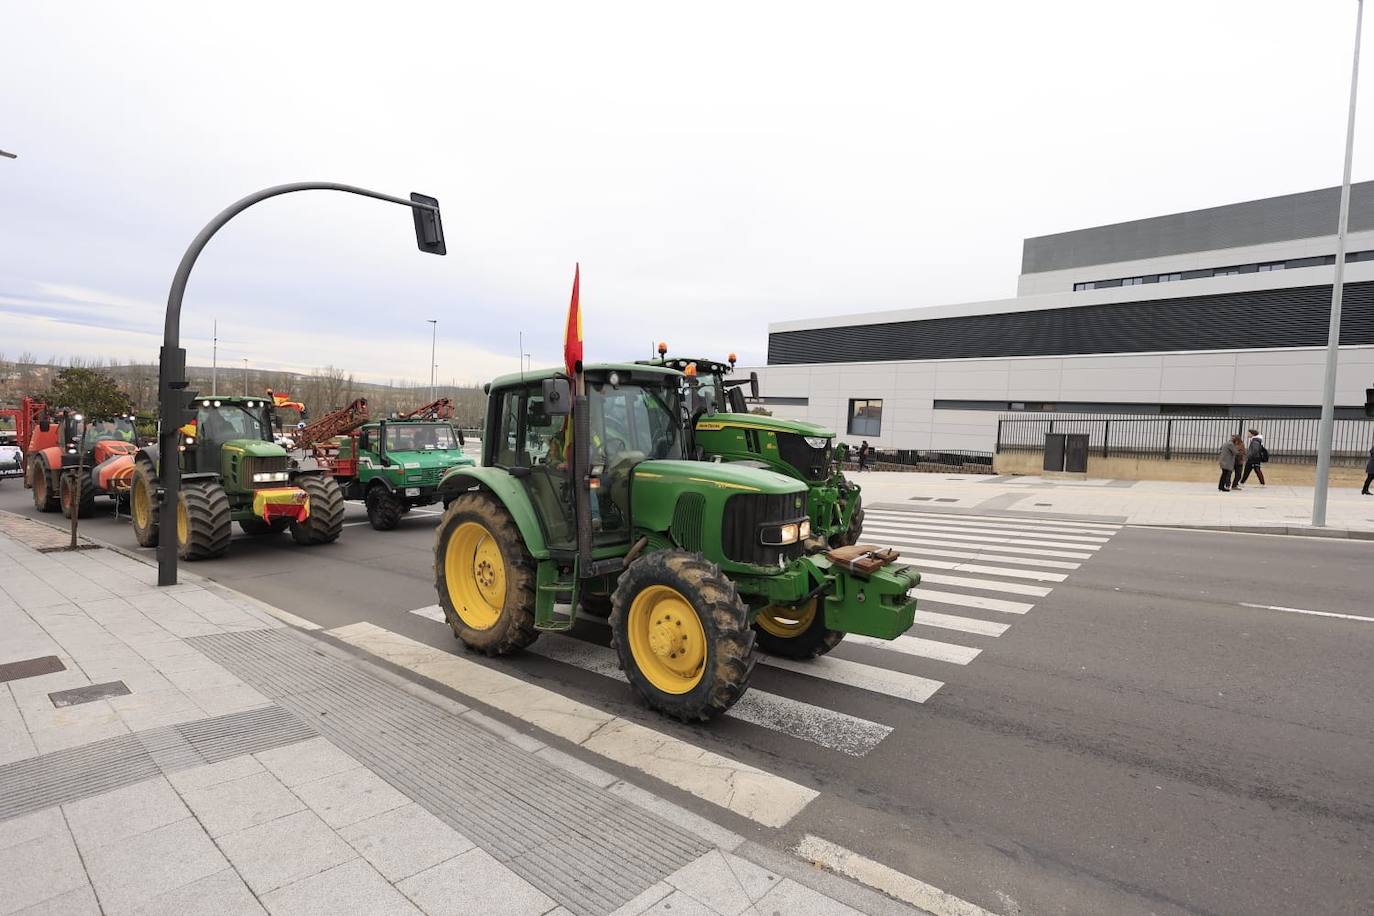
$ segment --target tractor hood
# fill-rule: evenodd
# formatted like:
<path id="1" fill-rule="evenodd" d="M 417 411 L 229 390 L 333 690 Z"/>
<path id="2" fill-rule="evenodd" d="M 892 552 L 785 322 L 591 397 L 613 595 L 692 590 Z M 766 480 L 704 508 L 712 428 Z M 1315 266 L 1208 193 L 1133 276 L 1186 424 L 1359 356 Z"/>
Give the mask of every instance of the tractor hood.
<path id="1" fill-rule="evenodd" d="M 237 439 L 224 442 L 221 448 L 225 451 L 233 451 L 244 457 L 284 457 L 287 453 L 282 447 L 274 443 L 256 439 Z"/>
<path id="2" fill-rule="evenodd" d="M 796 480 L 776 472 L 743 464 L 676 460 L 645 460 L 635 466 L 633 475 L 636 487 L 658 483 L 674 489 L 689 488 L 735 493 L 784 494 L 805 491 L 805 486 Z"/>
<path id="3" fill-rule="evenodd" d="M 834 438 L 836 434 L 829 429 L 804 421 L 777 418 L 754 414 L 739 414 L 718 412 L 710 415 L 704 415 L 697 421 L 696 429 L 704 431 L 718 430 L 728 427 L 761 429 L 777 433 L 781 432 L 813 437 Z"/>

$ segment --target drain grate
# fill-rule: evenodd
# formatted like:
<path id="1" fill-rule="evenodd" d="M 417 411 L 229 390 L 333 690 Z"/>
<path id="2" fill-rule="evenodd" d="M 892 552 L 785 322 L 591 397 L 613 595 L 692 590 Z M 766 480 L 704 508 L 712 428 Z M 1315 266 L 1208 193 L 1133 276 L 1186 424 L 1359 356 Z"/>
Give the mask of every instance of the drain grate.
<path id="1" fill-rule="evenodd" d="M 237 713 L 143 731 L 33 757 L 0 766 L 0 821 L 98 794 L 173 771 L 289 744 L 315 736 L 315 732 L 280 706 L 269 706 Z"/>
<path id="2" fill-rule="evenodd" d="M 314 723 L 319 732 L 574 913 L 609 913 L 711 848 L 700 839 L 598 787 L 584 783 L 489 732 L 395 686 L 354 663 L 320 652 L 299 636 L 280 630 L 258 630 L 193 638 L 188 641 L 284 707 Z"/>
<path id="3" fill-rule="evenodd" d="M 43 656 L 8 663 L 0 664 L 0 683 L 57 672 L 65 670 L 65 666 L 57 656 Z"/>
<path id="4" fill-rule="evenodd" d="M 132 692 L 123 681 L 115 681 L 52 692 L 48 695 L 55 708 L 60 708 L 92 702 L 98 700 L 128 695 Z"/>

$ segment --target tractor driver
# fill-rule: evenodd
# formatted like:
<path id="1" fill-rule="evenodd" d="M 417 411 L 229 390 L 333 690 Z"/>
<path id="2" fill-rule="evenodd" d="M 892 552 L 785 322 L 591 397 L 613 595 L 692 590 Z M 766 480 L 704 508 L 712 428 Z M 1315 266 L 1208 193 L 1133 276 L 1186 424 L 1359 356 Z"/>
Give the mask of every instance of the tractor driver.
<path id="1" fill-rule="evenodd" d="M 573 426 L 571 413 L 563 416 L 561 431 L 549 442 L 548 463 L 554 465 L 558 470 L 566 472 L 570 466 L 570 450 L 573 438 Z M 598 433 L 592 432 L 593 449 L 592 464 L 603 463 L 605 459 L 602 440 Z"/>

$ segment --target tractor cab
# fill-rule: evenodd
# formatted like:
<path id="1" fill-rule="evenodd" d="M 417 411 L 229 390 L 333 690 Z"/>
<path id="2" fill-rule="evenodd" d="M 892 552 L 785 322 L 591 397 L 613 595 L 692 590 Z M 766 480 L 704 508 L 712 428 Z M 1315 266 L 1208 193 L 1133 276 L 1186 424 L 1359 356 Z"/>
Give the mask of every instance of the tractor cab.
<path id="1" fill-rule="evenodd" d="M 196 404 L 196 418 L 183 429 L 183 471 L 213 473 L 221 470 L 226 445 L 233 456 L 281 457 L 281 470 L 286 471 L 286 452 L 274 442 L 267 401 L 257 398 L 216 397 L 200 399 Z"/>

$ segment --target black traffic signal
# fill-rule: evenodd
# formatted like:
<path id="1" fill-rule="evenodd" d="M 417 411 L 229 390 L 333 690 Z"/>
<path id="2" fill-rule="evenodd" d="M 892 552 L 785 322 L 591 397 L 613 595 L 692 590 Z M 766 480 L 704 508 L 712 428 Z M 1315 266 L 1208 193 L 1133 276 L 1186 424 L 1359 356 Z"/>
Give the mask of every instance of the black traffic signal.
<path id="1" fill-rule="evenodd" d="M 445 256 L 446 250 L 438 202 L 436 198 L 412 192 L 409 199 L 415 203 L 428 205 L 428 208 L 412 207 L 417 243 L 421 251 Z"/>

